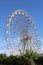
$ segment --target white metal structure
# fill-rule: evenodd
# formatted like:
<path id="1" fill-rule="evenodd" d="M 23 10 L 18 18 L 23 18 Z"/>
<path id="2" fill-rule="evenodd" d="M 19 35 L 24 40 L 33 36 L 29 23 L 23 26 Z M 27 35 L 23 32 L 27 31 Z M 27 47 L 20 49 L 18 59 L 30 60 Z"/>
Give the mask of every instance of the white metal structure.
<path id="1" fill-rule="evenodd" d="M 9 52 L 9 53 L 14 54 L 17 52 L 18 53 L 19 53 L 18 49 L 24 52 L 26 49 L 30 49 L 36 52 L 40 52 L 40 46 L 41 42 L 40 44 L 40 38 L 39 33 L 33 20 L 28 13 L 22 10 L 17 10 L 13 12 L 11 12 L 13 13 L 9 16 L 7 21 L 6 24 L 5 35 L 6 33 L 5 38 L 7 44 L 7 48 Z M 16 51 L 16 52 L 15 53 L 15 51 Z"/>

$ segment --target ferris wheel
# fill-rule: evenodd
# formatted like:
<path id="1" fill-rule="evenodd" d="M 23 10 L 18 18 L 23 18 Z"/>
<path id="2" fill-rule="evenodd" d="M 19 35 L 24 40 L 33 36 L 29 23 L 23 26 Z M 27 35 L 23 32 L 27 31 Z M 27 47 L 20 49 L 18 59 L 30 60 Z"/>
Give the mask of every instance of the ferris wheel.
<path id="1" fill-rule="evenodd" d="M 36 26 L 34 21 L 33 20 L 31 16 L 30 18 L 30 15 L 26 12 L 22 10 L 17 10 L 13 12 L 12 13 L 8 18 L 7 22 L 6 23 L 5 34 L 5 38 L 7 45 L 6 43 L 7 49 L 9 52 L 9 53 L 13 53 L 11 54 L 15 53 L 15 50 L 18 54 L 19 51 L 17 50 L 20 50 L 24 52 L 24 51 L 28 49 L 32 50 L 36 52 L 40 52 L 40 46 L 41 42 L 40 44 L 40 38 L 39 33 Z"/>

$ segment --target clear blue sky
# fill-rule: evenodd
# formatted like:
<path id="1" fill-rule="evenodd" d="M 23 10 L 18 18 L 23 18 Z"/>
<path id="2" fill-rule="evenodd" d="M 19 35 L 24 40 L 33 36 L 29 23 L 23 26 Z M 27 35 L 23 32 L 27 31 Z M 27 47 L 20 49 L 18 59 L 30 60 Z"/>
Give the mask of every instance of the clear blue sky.
<path id="1" fill-rule="evenodd" d="M 4 30 L 5 31 L 5 22 L 6 22 L 8 17 L 14 10 L 18 10 L 21 9 L 21 10 L 24 10 L 27 11 L 32 17 L 34 19 L 35 22 L 39 31 L 39 33 L 41 38 L 42 43 L 43 43 L 43 0 L 0 0 L 0 49 L 3 49 L 3 48 L 6 49 L 3 47 L 5 45 L 5 41 L 4 42 L 5 39 L 4 36 L 5 36 Z M 43 45 L 43 44 L 42 45 Z M 42 47 L 43 47 L 43 46 Z"/>

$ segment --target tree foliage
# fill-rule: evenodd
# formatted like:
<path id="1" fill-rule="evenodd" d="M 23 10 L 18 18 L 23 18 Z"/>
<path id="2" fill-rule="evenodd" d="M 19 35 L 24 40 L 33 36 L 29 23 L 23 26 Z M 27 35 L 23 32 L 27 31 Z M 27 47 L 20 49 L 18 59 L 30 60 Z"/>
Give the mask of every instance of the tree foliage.
<path id="1" fill-rule="evenodd" d="M 43 65 L 43 56 L 40 56 L 36 53 L 32 51 L 28 50 L 26 50 L 25 54 L 15 55 L 17 56 L 10 55 L 12 56 L 8 56 L 5 54 L 0 54 L 0 65 Z"/>

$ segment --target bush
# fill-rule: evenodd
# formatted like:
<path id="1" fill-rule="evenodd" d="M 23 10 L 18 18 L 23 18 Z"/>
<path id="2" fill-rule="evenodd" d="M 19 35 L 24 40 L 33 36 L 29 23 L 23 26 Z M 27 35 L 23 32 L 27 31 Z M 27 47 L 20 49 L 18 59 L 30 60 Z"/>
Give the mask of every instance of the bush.
<path id="1" fill-rule="evenodd" d="M 22 54 L 15 56 L 12 55 L 8 57 L 4 54 L 0 54 L 0 65 L 43 65 L 43 56 L 38 56 L 38 54 L 33 52 L 33 51 L 28 50 L 27 49 L 25 54 Z"/>

